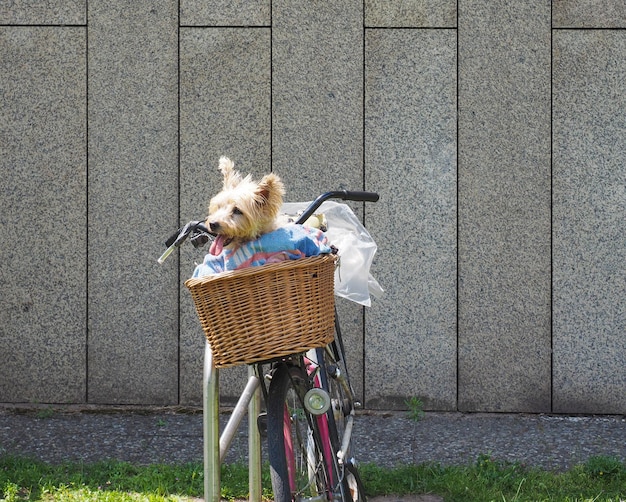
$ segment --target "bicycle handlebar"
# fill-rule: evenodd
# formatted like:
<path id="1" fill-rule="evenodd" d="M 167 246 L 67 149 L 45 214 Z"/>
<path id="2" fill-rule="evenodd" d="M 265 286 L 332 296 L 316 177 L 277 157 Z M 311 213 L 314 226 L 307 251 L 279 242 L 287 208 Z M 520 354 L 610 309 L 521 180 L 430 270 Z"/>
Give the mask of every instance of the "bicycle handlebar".
<path id="1" fill-rule="evenodd" d="M 340 191 L 333 191 L 327 192 L 321 195 L 316 199 L 309 206 L 304 212 L 296 221 L 297 224 L 303 224 L 315 211 L 325 201 L 333 198 L 337 199 L 357 201 L 376 202 L 379 200 L 379 194 L 374 192 L 356 191 L 351 191 L 344 190 Z"/>
<path id="2" fill-rule="evenodd" d="M 162 264 L 169 255 L 186 240 L 189 235 L 192 234 L 191 241 L 195 247 L 199 247 L 205 244 L 209 239 L 211 233 L 205 225 L 203 221 L 190 221 L 185 226 L 180 228 L 166 240 L 165 244 L 167 247 L 166 251 L 157 260 L 159 264 Z"/>
<path id="3" fill-rule="evenodd" d="M 214 235 L 206 226 L 203 221 L 190 221 L 169 237 L 165 243 L 167 249 L 157 260 L 159 264 L 163 263 L 167 257 L 191 235 L 191 242 L 195 247 L 199 247 L 205 244 Z M 327 192 L 321 195 L 310 204 L 301 216 L 296 220 L 296 224 L 303 224 L 315 211 L 323 202 L 329 199 L 336 199 L 356 201 L 375 202 L 379 200 L 379 194 L 374 192 L 341 190 Z"/>

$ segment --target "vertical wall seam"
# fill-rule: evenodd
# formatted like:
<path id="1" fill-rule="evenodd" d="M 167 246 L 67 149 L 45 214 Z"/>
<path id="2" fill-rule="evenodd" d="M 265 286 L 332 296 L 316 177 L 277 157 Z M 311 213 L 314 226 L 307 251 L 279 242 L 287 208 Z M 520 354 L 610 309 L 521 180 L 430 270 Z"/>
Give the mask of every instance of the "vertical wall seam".
<path id="1" fill-rule="evenodd" d="M 554 149 L 553 143 L 554 139 L 553 131 L 554 125 L 554 87 L 553 83 L 554 73 L 553 48 L 553 38 L 554 34 L 553 25 L 553 6 L 551 1 L 550 10 L 550 297 L 549 301 L 550 317 L 550 411 L 554 413 L 554 220 L 554 207 L 553 167 Z"/>
<path id="2" fill-rule="evenodd" d="M 367 190 L 366 181 L 366 32 L 365 9 L 366 9 L 365 0 L 362 3 L 362 181 L 363 191 Z M 361 341 L 362 345 L 361 352 L 361 358 L 362 362 L 361 373 L 363 404 L 367 403 L 366 396 L 366 369 L 365 365 L 366 357 L 366 314 L 365 307 L 362 307 L 362 334 Z M 365 203 L 363 203 L 363 220 L 365 226 Z"/>
<path id="3" fill-rule="evenodd" d="M 270 139 L 270 172 L 273 172 L 273 115 L 274 117 L 273 110 L 273 23 L 273 2 L 274 1 L 270 0 L 269 6 L 270 10 L 269 28 L 270 32 L 270 45 L 269 49 L 270 53 L 270 94 L 269 119 L 270 125 L 269 129 Z"/>
<path id="4" fill-rule="evenodd" d="M 459 151 L 460 147 L 459 136 L 459 104 L 460 100 L 459 95 L 460 81 L 459 60 L 460 62 L 459 51 L 459 0 L 457 0 L 456 5 L 456 140 L 456 231 L 456 410 L 459 411 L 460 377 L 459 379 L 460 365 L 459 349 L 460 347 L 460 317 L 459 313 L 460 303 L 460 263 L 459 240 L 460 232 L 459 215 L 460 217 L 459 204 L 460 199 L 459 192 Z"/>
<path id="5" fill-rule="evenodd" d="M 85 395 L 84 399 L 85 403 L 89 403 L 89 35 L 88 8 L 89 2 L 86 0 L 85 5 L 85 378 Z"/>
<path id="6" fill-rule="evenodd" d="M 177 109 L 177 208 L 177 225 L 180 229 L 181 217 L 181 89 L 181 39 L 180 0 L 178 0 L 177 5 Z M 177 384 L 177 404 L 181 404 L 181 324 L 181 318 L 182 314 L 180 285 L 181 281 L 180 248 L 178 252 L 179 259 L 178 260 L 176 288 L 177 294 L 176 299 L 177 325 L 176 329 L 177 335 L 177 359 L 178 363 Z"/>

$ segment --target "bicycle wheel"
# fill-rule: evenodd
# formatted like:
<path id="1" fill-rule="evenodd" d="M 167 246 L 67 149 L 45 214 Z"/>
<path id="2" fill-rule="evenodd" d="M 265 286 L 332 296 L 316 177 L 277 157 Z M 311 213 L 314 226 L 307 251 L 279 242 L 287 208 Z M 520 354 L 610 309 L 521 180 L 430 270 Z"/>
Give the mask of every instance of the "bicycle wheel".
<path id="1" fill-rule="evenodd" d="M 354 403 L 353 395 L 347 380 L 347 374 L 343 365 L 328 353 L 324 354 L 318 354 L 318 358 L 324 357 L 325 363 L 321 372 L 322 384 L 328 390 L 331 401 L 331 405 L 328 411 L 328 429 L 333 451 L 335 477 L 338 481 L 335 492 L 340 494 L 343 501 L 362 502 L 366 501 L 365 492 L 358 471 L 351 457 L 350 442 L 343 444 L 349 420 L 353 419 Z M 337 454 L 341 450 L 342 462 L 338 461 Z M 342 446 L 347 449 L 342 451 Z"/>
<path id="2" fill-rule="evenodd" d="M 270 464 L 270 471 L 275 502 L 328 500 L 332 491 L 332 476 L 327 465 L 332 465 L 332 460 L 324 456 L 320 429 L 320 419 L 327 423 L 325 414 L 315 416 L 304 408 L 304 397 L 312 385 L 304 367 L 282 364 L 274 370 L 267 398 L 267 415 L 268 453 Z"/>

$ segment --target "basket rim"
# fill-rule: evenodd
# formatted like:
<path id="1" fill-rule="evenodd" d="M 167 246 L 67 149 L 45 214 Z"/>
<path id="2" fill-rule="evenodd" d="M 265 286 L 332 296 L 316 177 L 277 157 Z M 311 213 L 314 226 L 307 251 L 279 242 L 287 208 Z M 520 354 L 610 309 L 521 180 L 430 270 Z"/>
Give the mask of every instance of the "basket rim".
<path id="1" fill-rule="evenodd" d="M 330 261 L 337 262 L 338 256 L 334 254 L 326 253 L 319 255 L 274 263 L 234 270 L 230 270 L 200 277 L 187 279 L 184 284 L 188 288 L 203 284 L 210 282 L 230 279 L 240 277 L 246 277 L 279 271 L 285 269 L 294 269 L 307 266 L 314 262 L 321 262 Z"/>

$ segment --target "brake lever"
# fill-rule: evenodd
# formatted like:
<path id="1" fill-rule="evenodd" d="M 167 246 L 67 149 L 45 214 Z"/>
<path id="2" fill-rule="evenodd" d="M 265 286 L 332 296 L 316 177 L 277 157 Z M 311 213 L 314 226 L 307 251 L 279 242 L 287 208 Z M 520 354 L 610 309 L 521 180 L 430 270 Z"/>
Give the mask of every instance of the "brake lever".
<path id="1" fill-rule="evenodd" d="M 202 247 L 213 238 L 209 233 L 196 229 L 192 233 L 190 239 L 191 244 L 197 249 Z"/>

